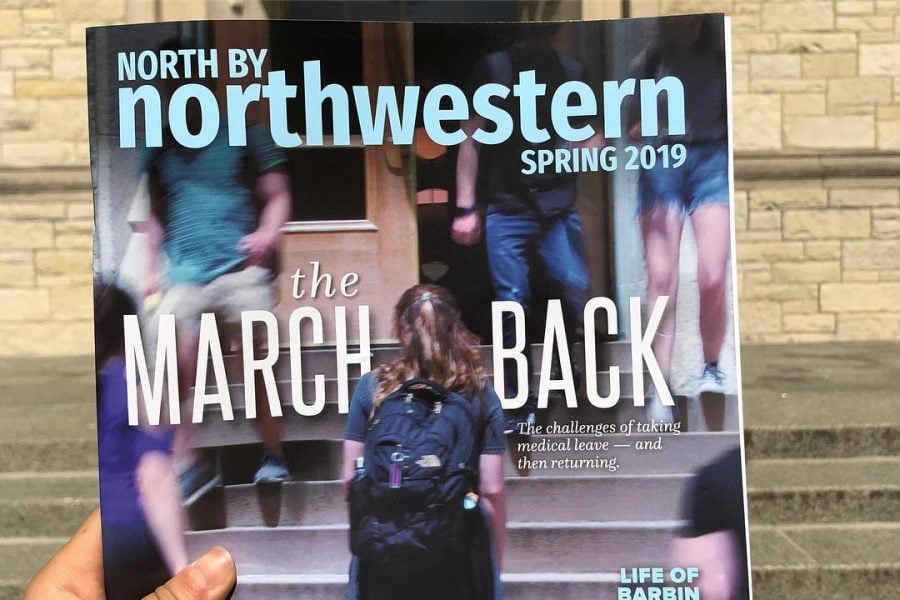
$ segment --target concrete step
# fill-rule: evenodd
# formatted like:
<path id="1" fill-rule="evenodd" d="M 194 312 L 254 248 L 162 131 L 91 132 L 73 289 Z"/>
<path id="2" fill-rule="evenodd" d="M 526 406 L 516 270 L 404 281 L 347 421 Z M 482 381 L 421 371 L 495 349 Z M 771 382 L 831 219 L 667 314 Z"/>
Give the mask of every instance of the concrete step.
<path id="1" fill-rule="evenodd" d="M 541 477 L 510 479 L 507 484 L 508 519 L 520 522 L 555 521 L 609 521 L 674 519 L 678 517 L 683 488 L 688 480 L 688 475 L 668 476 L 638 476 L 574 477 L 563 480 Z M 222 487 L 192 505 L 188 512 L 192 530 L 219 529 L 227 527 L 256 527 L 309 526 L 346 523 L 347 509 L 343 499 L 343 483 L 339 481 L 318 482 L 293 482 L 278 486 L 256 486 L 251 484 Z M 634 497 L 641 497 L 643 502 L 633 502 Z"/>
<path id="2" fill-rule="evenodd" d="M 809 523 L 900 522 L 900 457 L 860 457 L 843 459 L 783 459 L 753 460 L 748 462 L 749 505 L 751 522 L 758 524 L 770 523 L 785 524 Z"/>
<path id="3" fill-rule="evenodd" d="M 57 536 L 71 533 L 93 508 L 97 507 L 97 499 L 64 498 L 62 499 L 42 499 L 8 500 L 0 501 L 0 531 L 9 536 Z"/>
<path id="4" fill-rule="evenodd" d="M 681 521 L 554 522 L 539 523 L 509 522 L 506 572 L 513 573 L 553 572 L 560 568 L 560 557 L 566 557 L 565 566 L 567 572 L 575 573 L 617 569 L 642 564 L 666 564 L 669 554 L 669 544 Z M 348 530 L 344 525 L 310 527 L 263 527 L 233 528 L 188 533 L 188 545 L 193 556 L 212 544 L 221 544 L 229 548 L 237 563 L 238 571 L 244 575 L 277 574 L 336 574 L 345 572 L 349 563 Z"/>
<path id="5" fill-rule="evenodd" d="M 900 452 L 900 426 L 892 425 L 842 425 L 836 420 L 834 424 L 823 427 L 784 426 L 778 427 L 751 427 L 747 430 L 745 438 L 748 459 L 791 458 L 842 458 L 868 456 L 897 456 Z"/>
<path id="6" fill-rule="evenodd" d="M 69 536 L 63 537 L 0 537 L 0 582 L 5 582 L 11 588 L 19 587 L 23 590 L 25 584 L 58 550 L 67 540 Z M 21 593 L 14 598 L 21 598 Z"/>
<path id="7" fill-rule="evenodd" d="M 0 473 L 21 472 L 29 471 L 40 472 L 71 471 L 97 468 L 97 450 L 96 435 L 89 438 L 78 438 L 34 439 L 10 441 L 0 441 Z"/>
<path id="8" fill-rule="evenodd" d="M 96 500 L 98 496 L 98 476 L 97 471 L 34 472 L 22 472 L 0 473 L 0 502 L 36 499 L 63 499 L 67 498 Z"/>

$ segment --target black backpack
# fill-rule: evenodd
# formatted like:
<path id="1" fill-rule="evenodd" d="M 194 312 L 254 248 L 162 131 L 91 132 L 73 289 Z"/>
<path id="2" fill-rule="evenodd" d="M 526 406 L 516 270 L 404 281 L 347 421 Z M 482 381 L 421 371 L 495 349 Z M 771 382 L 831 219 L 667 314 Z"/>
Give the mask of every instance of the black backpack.
<path id="1" fill-rule="evenodd" d="M 431 380 L 413 379 L 383 399 L 372 418 L 366 436 L 363 468 L 351 482 L 348 498 L 350 517 L 350 549 L 360 562 L 360 575 L 367 574 L 364 580 L 410 584 L 411 577 L 420 591 L 423 584 L 469 586 L 466 562 L 471 540 L 474 506 L 466 497 L 477 490 L 477 465 L 482 425 L 481 402 L 447 390 Z"/>

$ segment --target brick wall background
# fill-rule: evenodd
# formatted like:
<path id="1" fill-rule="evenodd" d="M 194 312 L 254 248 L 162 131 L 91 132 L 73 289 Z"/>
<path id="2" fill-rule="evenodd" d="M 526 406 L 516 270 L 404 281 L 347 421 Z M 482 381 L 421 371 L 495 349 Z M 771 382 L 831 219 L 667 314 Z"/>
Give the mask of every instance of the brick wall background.
<path id="1" fill-rule="evenodd" d="M 742 338 L 746 342 L 792 342 L 840 339 L 900 339 L 900 183 L 900 0 L 715 1 L 691 0 L 631 0 L 632 17 L 700 11 L 723 11 L 733 16 L 733 58 L 739 284 Z M 0 340 L 0 355 L 86 354 L 91 352 L 90 252 L 92 217 L 89 179 L 84 64 L 84 29 L 86 25 L 223 16 L 226 4 L 179 0 L 0 0 Z M 584 0 L 584 16 L 618 17 L 622 3 Z"/>

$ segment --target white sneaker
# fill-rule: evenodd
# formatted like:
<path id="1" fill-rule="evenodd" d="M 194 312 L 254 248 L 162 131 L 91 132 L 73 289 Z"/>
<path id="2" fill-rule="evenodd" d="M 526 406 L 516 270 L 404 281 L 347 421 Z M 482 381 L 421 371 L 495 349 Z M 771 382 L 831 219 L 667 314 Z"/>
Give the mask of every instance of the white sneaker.
<path id="1" fill-rule="evenodd" d="M 668 406 L 663 404 L 654 385 L 651 392 L 646 396 L 645 403 L 645 407 L 647 419 L 670 424 L 675 422 L 675 406 Z M 675 396 L 670 391 L 670 395 L 674 401 Z"/>
<path id="2" fill-rule="evenodd" d="M 700 393 L 725 394 L 724 380 L 724 376 L 717 366 L 710 363 L 706 363 L 702 372 L 698 389 Z"/>

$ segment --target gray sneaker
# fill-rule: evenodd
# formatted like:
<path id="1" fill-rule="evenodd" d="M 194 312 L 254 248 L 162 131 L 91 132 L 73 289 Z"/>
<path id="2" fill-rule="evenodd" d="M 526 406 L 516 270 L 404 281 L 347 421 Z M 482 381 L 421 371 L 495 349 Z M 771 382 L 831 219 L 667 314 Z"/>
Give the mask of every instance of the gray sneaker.
<path id="1" fill-rule="evenodd" d="M 275 455 L 270 452 L 266 452 L 259 467 L 254 476 L 254 484 L 278 484 L 286 482 L 290 479 L 290 474 L 283 459 Z"/>
<path id="2" fill-rule="evenodd" d="M 698 389 L 701 394 L 706 393 L 725 395 L 724 376 L 717 366 L 711 363 L 706 363 L 702 372 Z"/>
<path id="3" fill-rule="evenodd" d="M 212 489 L 220 485 L 222 481 L 221 476 L 215 469 L 212 463 L 207 460 L 199 460 L 185 470 L 178 474 L 178 483 L 183 503 L 187 505 L 192 504 Z"/>

